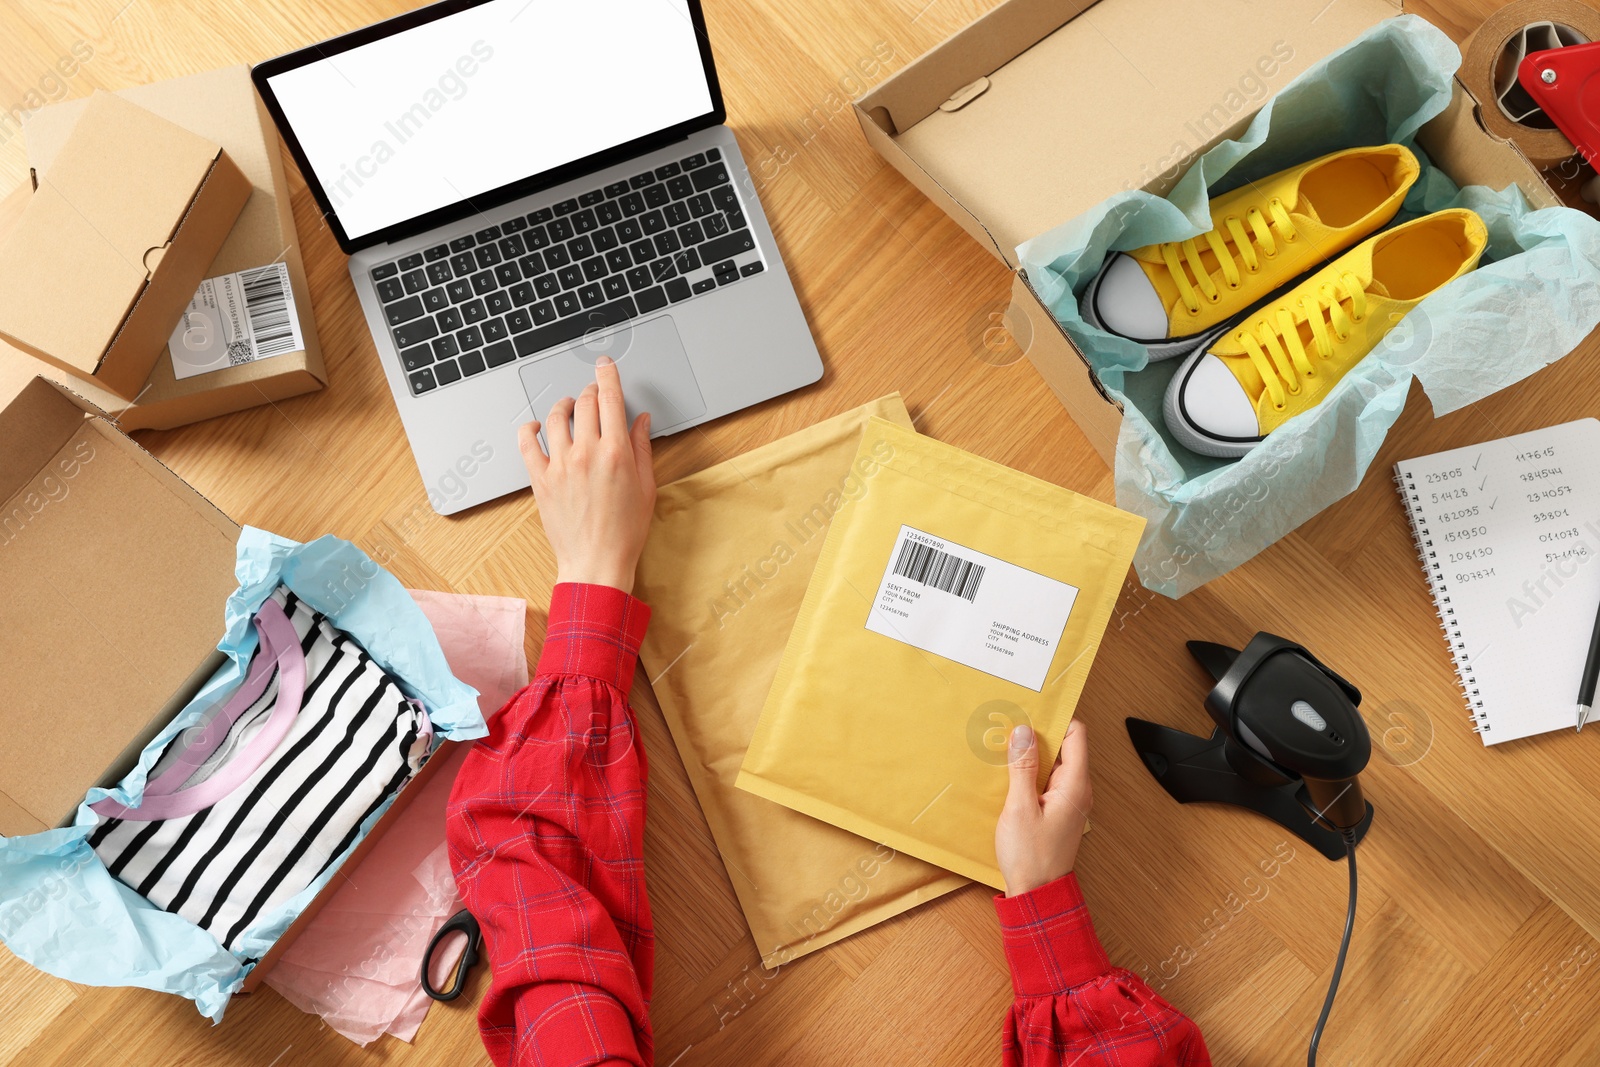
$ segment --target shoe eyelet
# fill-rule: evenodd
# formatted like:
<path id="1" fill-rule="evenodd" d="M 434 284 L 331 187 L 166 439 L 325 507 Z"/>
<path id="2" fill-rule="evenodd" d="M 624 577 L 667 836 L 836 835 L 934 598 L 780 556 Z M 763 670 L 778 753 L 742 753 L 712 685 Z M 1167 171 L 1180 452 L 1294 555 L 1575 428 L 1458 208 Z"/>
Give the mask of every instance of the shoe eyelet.
<path id="1" fill-rule="evenodd" d="M 1206 297 L 1208 303 L 1215 305 L 1219 303 L 1221 299 L 1220 293 L 1214 297 Z"/>
<path id="2" fill-rule="evenodd" d="M 1345 343 L 1349 341 L 1351 334 L 1335 334 L 1336 338 L 1339 343 Z"/>
<path id="3" fill-rule="evenodd" d="M 1227 288 L 1231 291 L 1237 291 L 1241 288 L 1240 284 L 1236 283 L 1227 285 Z"/>
<path id="4" fill-rule="evenodd" d="M 1316 374 L 1314 370 L 1306 372 L 1305 376 L 1308 380 L 1316 377 Z"/>
<path id="5" fill-rule="evenodd" d="M 1286 410 L 1286 405 L 1282 404 L 1273 404 L 1273 410 L 1281 412 Z"/>

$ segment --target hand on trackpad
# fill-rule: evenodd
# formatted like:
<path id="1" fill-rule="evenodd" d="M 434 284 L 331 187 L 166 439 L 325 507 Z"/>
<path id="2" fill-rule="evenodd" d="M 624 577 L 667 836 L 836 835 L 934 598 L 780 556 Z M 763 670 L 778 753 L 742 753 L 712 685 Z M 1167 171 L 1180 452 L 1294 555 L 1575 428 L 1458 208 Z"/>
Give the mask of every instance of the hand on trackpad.
<path id="1" fill-rule="evenodd" d="M 627 324 L 533 359 L 519 371 L 535 419 L 544 424 L 554 403 L 565 397 L 577 397 L 585 386 L 595 382 L 594 362 L 604 354 L 617 362 L 630 422 L 643 412 L 650 412 L 653 438 L 668 433 L 705 412 L 705 405 L 672 318 L 663 316 L 641 322 Z"/>

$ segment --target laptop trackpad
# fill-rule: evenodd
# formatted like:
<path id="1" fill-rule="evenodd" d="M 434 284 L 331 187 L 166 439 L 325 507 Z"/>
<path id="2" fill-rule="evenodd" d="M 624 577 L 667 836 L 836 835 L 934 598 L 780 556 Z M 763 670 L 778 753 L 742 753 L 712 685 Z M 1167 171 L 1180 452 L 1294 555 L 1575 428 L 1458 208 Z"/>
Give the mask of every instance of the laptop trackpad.
<path id="1" fill-rule="evenodd" d="M 617 363 L 630 421 L 646 410 L 651 414 L 652 436 L 657 436 L 704 413 L 706 408 L 675 326 L 670 316 L 661 316 L 641 322 L 634 322 L 605 333 L 597 333 L 566 348 L 554 350 L 519 369 L 534 417 L 544 424 L 553 404 L 564 397 L 575 397 L 594 380 L 594 363 L 599 356 L 608 355 Z"/>

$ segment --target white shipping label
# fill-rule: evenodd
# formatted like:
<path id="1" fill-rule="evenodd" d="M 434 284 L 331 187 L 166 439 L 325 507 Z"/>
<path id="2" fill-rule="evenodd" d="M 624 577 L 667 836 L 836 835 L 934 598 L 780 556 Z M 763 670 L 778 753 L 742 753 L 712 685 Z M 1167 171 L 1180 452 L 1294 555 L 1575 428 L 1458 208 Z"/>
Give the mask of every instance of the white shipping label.
<path id="1" fill-rule="evenodd" d="M 1036 691 L 1041 691 L 1078 592 L 1078 588 L 902 524 L 865 625 L 868 630 Z"/>
<path id="2" fill-rule="evenodd" d="M 280 262 L 203 281 L 168 342 L 176 378 L 181 379 L 303 349 L 304 342 L 286 265 Z"/>

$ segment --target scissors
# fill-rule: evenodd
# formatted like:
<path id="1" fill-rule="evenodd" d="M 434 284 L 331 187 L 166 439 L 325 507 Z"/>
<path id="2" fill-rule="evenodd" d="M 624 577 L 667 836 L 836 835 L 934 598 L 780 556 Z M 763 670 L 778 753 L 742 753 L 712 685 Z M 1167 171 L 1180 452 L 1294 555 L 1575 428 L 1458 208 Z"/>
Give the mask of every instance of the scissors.
<path id="1" fill-rule="evenodd" d="M 436 1001 L 450 1001 L 456 999 L 464 988 L 469 971 L 476 964 L 483 947 L 483 939 L 479 923 L 466 909 L 457 912 L 440 927 L 428 944 L 420 969 L 420 984 L 427 996 Z M 431 964 L 438 946 L 449 934 L 459 931 L 466 936 L 467 942 L 456 971 L 455 981 L 448 989 L 441 991 L 431 986 L 430 975 Z"/>

